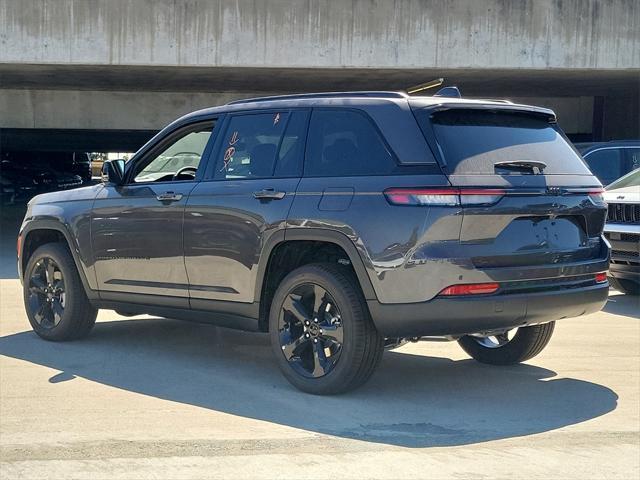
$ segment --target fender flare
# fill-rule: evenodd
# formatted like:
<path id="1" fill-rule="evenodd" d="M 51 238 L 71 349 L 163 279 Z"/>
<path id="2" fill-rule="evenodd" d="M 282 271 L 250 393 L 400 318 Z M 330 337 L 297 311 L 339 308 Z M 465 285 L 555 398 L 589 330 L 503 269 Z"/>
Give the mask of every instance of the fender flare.
<path id="1" fill-rule="evenodd" d="M 32 231 L 37 230 L 52 230 L 62 234 L 68 246 L 70 251 L 87 296 L 90 300 L 99 298 L 97 291 L 91 289 L 87 280 L 79 255 L 78 246 L 65 225 L 59 221 L 47 219 L 33 219 L 27 223 L 20 233 L 21 237 L 20 251 L 24 253 L 24 247 L 27 239 Z M 19 272 L 21 280 L 24 278 L 24 267 L 28 261 L 23 255 L 20 259 Z"/>
<path id="2" fill-rule="evenodd" d="M 254 301 L 259 302 L 261 298 L 262 289 L 267 267 L 273 251 L 277 246 L 285 242 L 301 240 L 326 242 L 335 244 L 342 248 L 346 253 L 353 267 L 366 300 L 377 300 L 377 297 L 364 263 L 361 256 L 358 252 L 355 245 L 348 236 L 338 231 L 320 228 L 288 228 L 285 230 L 280 230 L 271 235 L 262 250 L 261 256 L 257 271 Z"/>

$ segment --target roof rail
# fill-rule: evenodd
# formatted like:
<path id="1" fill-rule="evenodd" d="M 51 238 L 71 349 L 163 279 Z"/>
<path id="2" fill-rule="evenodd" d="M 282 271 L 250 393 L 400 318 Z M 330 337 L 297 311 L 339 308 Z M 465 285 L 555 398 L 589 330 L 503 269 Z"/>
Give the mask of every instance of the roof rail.
<path id="1" fill-rule="evenodd" d="M 263 102 L 281 100 L 290 100 L 310 98 L 334 98 L 357 97 L 399 98 L 405 98 L 409 95 L 403 92 L 389 91 L 354 91 L 352 92 L 334 92 L 312 93 L 296 94 L 250 98 L 232 101 L 226 104 L 229 105 Z"/>

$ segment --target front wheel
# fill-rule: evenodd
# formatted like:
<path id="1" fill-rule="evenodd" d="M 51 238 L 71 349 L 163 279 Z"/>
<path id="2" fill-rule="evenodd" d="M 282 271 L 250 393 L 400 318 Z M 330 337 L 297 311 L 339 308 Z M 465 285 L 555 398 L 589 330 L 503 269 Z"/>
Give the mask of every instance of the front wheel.
<path id="1" fill-rule="evenodd" d="M 86 336 L 94 325 L 98 310 L 91 305 L 87 297 L 72 256 L 65 244 L 49 243 L 38 248 L 30 258 L 25 269 L 23 285 L 25 306 L 28 318 L 33 329 L 43 339 L 54 341 L 61 341 L 77 339 Z"/>
<path id="2" fill-rule="evenodd" d="M 489 336 L 467 335 L 458 340 L 459 345 L 474 359 L 482 363 L 497 365 L 511 365 L 523 362 L 537 356 L 546 346 L 550 341 L 556 322 L 550 322 L 544 324 L 518 328 L 499 334 Z"/>
<path id="3" fill-rule="evenodd" d="M 285 377 L 298 389 L 312 394 L 333 394 L 342 393 L 358 387 L 368 380 L 379 363 L 383 352 L 383 339 L 373 325 L 365 301 L 355 278 L 348 269 L 339 265 L 329 264 L 311 264 L 299 268 L 290 273 L 279 285 L 272 302 L 269 327 L 272 347 L 278 364 Z"/>

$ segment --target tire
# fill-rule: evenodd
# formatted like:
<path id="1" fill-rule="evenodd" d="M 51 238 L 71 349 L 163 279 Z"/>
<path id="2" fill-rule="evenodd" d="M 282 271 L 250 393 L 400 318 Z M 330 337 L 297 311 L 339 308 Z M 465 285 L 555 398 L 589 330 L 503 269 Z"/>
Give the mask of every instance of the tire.
<path id="1" fill-rule="evenodd" d="M 25 307 L 29 321 L 35 333 L 45 340 L 56 341 L 64 341 L 78 339 L 87 336 L 95 324 L 97 310 L 89 302 L 72 256 L 66 245 L 59 243 L 48 243 L 38 248 L 29 259 L 25 269 L 23 290 Z M 47 271 L 50 267 L 54 268 L 51 276 Z"/>
<path id="2" fill-rule="evenodd" d="M 467 354 L 479 362 L 494 365 L 511 365 L 523 362 L 536 356 L 544 349 L 549 342 L 554 331 L 555 321 L 544 324 L 518 328 L 513 337 L 498 345 L 494 343 L 495 346 L 486 346 L 494 342 L 487 339 L 495 337 L 484 337 L 464 336 L 457 341 Z"/>
<path id="3" fill-rule="evenodd" d="M 607 277 L 612 287 L 622 293 L 635 296 L 640 295 L 640 284 L 626 279 L 620 279 L 612 277 Z"/>
<path id="4" fill-rule="evenodd" d="M 269 319 L 269 327 L 271 343 L 277 364 L 288 381 L 302 391 L 317 395 L 340 394 L 354 389 L 365 383 L 372 375 L 382 358 L 384 339 L 375 329 L 362 293 L 355 277 L 348 268 L 334 264 L 319 263 L 306 265 L 294 270 L 283 279 L 276 291 L 272 302 Z"/>

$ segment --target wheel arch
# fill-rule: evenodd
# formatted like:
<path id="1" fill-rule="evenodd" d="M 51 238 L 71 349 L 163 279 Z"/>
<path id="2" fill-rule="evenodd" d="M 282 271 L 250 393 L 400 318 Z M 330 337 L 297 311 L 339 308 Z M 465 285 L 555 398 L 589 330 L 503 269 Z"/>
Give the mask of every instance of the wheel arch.
<path id="1" fill-rule="evenodd" d="M 335 256 L 344 257 L 348 260 L 366 300 L 373 300 L 377 298 L 363 261 L 354 244 L 346 235 L 336 231 L 322 229 L 307 228 L 303 229 L 290 229 L 273 234 L 263 249 L 257 273 L 254 301 L 260 303 L 259 325 L 261 330 L 266 331 L 268 323 L 268 314 L 273 294 L 279 282 L 274 280 L 274 260 L 283 255 L 287 247 L 294 248 L 298 246 L 313 247 L 314 251 L 312 255 L 302 254 L 303 260 L 296 261 L 292 259 L 288 268 L 281 269 L 277 276 L 277 280 L 281 279 L 292 270 L 302 265 L 323 260 L 322 254 L 326 254 L 327 261 L 336 260 Z"/>
<path id="2" fill-rule="evenodd" d="M 32 220 L 21 230 L 19 239 L 20 245 L 19 270 L 21 280 L 24 280 L 25 269 L 30 257 L 36 249 L 45 244 L 50 243 L 65 243 L 70 252 L 88 298 L 97 298 L 97 294 L 90 288 L 82 262 L 79 256 L 78 246 L 77 245 L 67 228 L 59 222 L 52 220 Z"/>

